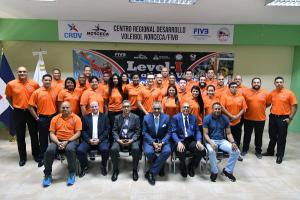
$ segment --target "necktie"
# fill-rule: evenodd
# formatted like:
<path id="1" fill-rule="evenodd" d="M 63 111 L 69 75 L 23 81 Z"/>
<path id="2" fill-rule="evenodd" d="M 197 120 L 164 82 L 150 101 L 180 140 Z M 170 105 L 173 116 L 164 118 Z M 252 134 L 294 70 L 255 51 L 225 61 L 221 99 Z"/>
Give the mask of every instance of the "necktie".
<path id="1" fill-rule="evenodd" d="M 158 133 L 159 123 L 159 118 L 157 116 L 155 119 L 155 123 L 156 135 Z"/>
<path id="2" fill-rule="evenodd" d="M 187 138 L 188 135 L 189 124 L 187 116 L 185 116 L 185 130 L 186 128 L 185 132 Z"/>

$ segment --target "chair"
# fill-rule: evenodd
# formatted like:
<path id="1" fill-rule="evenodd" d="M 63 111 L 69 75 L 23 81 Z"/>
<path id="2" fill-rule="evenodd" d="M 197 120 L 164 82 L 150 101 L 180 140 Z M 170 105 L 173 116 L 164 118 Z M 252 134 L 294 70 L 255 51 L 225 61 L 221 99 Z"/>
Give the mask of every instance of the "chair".
<path id="1" fill-rule="evenodd" d="M 143 157 L 144 155 L 144 173 L 146 173 L 148 168 L 148 161 L 146 156 L 144 153 Z M 169 165 L 169 172 L 171 172 L 172 168 L 171 170 L 172 166 L 172 161 L 171 156 L 172 158 L 172 152 L 170 157 L 169 155 L 169 158 L 166 160 L 169 160 L 170 158 Z M 157 157 L 158 156 L 160 155 L 160 152 L 157 152 L 155 153 Z"/>
<path id="2" fill-rule="evenodd" d="M 57 157 L 60 161 L 62 165 L 64 162 L 65 159 L 66 161 L 65 151 L 63 150 L 58 150 L 58 155 Z M 78 176 L 80 173 L 80 164 L 78 158 L 77 160 L 77 155 L 76 157 L 76 175 Z"/>

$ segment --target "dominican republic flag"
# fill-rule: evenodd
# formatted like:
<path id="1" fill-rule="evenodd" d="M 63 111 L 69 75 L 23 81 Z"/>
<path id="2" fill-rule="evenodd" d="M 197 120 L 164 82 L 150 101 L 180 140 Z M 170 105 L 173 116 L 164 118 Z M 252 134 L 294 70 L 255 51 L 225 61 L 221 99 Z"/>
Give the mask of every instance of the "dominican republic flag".
<path id="1" fill-rule="evenodd" d="M 15 78 L 11 70 L 6 58 L 4 54 L 2 54 L 0 69 L 0 121 L 4 123 L 9 129 L 10 133 L 12 136 L 16 135 L 16 132 L 15 127 L 13 123 L 12 116 L 12 112 L 13 110 L 8 101 L 6 98 L 5 92 L 6 84 L 10 81 L 15 79 Z"/>

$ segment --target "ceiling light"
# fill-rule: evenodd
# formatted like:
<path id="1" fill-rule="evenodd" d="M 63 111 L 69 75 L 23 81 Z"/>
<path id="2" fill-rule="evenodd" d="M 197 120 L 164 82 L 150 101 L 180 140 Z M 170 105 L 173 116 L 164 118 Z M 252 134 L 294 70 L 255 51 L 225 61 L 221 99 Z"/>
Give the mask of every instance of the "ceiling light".
<path id="1" fill-rule="evenodd" d="M 266 4 L 264 5 L 269 6 L 300 6 L 300 0 L 266 0 Z"/>
<path id="2" fill-rule="evenodd" d="M 44 2 L 56 2 L 56 0 L 35 0 L 33 1 Z"/>
<path id="3" fill-rule="evenodd" d="M 129 0 L 130 3 L 134 3 L 149 4 L 167 4 L 184 5 L 193 5 L 199 0 Z"/>

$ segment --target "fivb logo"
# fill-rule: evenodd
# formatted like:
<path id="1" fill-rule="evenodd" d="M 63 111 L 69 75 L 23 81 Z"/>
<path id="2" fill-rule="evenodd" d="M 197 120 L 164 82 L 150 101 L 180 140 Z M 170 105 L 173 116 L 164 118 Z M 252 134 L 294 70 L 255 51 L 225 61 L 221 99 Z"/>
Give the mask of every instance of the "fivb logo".
<path id="1" fill-rule="evenodd" d="M 208 36 L 209 32 L 209 29 L 207 28 L 194 28 L 193 31 L 193 35 L 196 36 Z"/>
<path id="2" fill-rule="evenodd" d="M 69 39 L 81 39 L 82 37 L 82 33 L 80 33 L 77 27 L 74 23 L 70 24 L 67 24 L 68 32 L 65 32 L 64 34 L 64 38 Z"/>
<path id="3" fill-rule="evenodd" d="M 6 98 L 5 92 L 6 84 L 0 76 L 0 115 L 7 110 L 7 107 L 8 109 L 10 105 L 9 104 L 9 103 Z"/>

